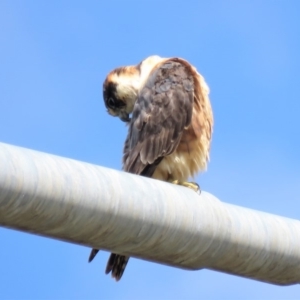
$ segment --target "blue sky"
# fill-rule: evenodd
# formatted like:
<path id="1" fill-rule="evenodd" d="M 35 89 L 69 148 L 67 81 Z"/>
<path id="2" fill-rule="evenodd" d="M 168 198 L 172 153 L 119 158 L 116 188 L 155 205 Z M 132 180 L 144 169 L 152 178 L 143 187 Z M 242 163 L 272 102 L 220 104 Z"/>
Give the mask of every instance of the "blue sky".
<path id="1" fill-rule="evenodd" d="M 122 149 L 127 129 L 120 121 L 107 115 L 102 101 L 102 83 L 108 71 L 118 66 L 134 64 L 152 54 L 183 57 L 193 63 L 204 76 L 210 87 L 215 120 L 211 159 L 208 172 L 196 178 L 203 190 L 210 192 L 223 201 L 300 220 L 299 190 L 300 186 L 300 78 L 300 2 L 296 0 L 202 1 L 116 1 L 42 1 L 0 0 L 0 141 L 117 169 L 121 168 Z M 1 243 L 0 256 L 0 299 L 300 299 L 300 286 L 280 287 L 208 270 L 191 272 L 134 259 L 131 260 L 121 281 L 116 283 L 103 273 L 108 254 L 102 251 L 91 265 L 87 263 L 89 248 L 0 228 Z"/>

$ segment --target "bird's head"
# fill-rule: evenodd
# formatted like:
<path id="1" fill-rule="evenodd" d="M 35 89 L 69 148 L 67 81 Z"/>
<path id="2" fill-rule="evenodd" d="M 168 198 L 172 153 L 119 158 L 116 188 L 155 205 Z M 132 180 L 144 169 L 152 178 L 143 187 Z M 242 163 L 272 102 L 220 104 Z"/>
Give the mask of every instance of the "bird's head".
<path id="1" fill-rule="evenodd" d="M 162 59 L 158 56 L 151 56 L 144 60 L 136 66 L 130 66 L 117 68 L 110 72 L 106 78 L 103 85 L 103 96 L 105 105 L 109 114 L 113 116 L 118 116 L 122 121 L 127 122 L 131 121 L 129 116 L 132 112 L 140 90 L 143 86 L 154 66 Z"/>
<path id="2" fill-rule="evenodd" d="M 109 114 L 113 116 L 118 116 L 121 120 L 125 122 L 129 122 L 130 120 L 129 116 L 133 109 L 133 107 L 137 98 L 139 87 L 139 71 L 133 66 L 128 67 L 124 67 L 118 68 L 109 73 L 104 82 L 103 87 L 103 96 L 105 105 Z"/>

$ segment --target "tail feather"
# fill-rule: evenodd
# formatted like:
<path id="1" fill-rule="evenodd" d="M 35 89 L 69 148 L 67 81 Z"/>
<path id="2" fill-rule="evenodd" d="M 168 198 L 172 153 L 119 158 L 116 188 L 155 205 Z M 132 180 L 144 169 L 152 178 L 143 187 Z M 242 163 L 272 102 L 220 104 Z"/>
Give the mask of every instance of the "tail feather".
<path id="1" fill-rule="evenodd" d="M 114 266 L 114 262 L 117 255 L 113 253 L 112 252 L 107 263 L 105 271 L 105 274 L 109 274 L 112 270 Z"/>
<path id="2" fill-rule="evenodd" d="M 120 255 L 113 253 L 111 253 L 111 254 L 106 267 L 105 273 L 108 274 L 111 272 L 113 279 L 114 277 L 116 281 L 119 281 L 121 278 L 123 274 L 129 259 L 129 257 L 127 256 Z"/>
<path id="3" fill-rule="evenodd" d="M 127 264 L 130 257 L 113 253 L 111 253 L 105 270 L 105 274 L 109 274 L 111 272 L 112 277 L 118 282 L 121 278 L 123 274 Z M 92 249 L 88 261 L 91 262 L 100 250 L 98 249 Z"/>
<path id="4" fill-rule="evenodd" d="M 89 257 L 88 262 L 91 262 L 100 250 L 98 249 L 92 249 Z"/>

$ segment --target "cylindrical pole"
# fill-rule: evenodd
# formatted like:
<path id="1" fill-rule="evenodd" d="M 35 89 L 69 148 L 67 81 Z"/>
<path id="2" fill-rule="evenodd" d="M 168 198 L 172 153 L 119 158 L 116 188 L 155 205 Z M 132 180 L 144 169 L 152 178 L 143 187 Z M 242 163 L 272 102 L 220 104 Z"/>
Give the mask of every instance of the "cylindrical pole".
<path id="1" fill-rule="evenodd" d="M 109 250 L 181 268 L 194 270 L 206 268 L 225 272 L 280 285 L 300 283 L 300 221 L 285 218 L 224 203 L 205 191 L 199 196 L 190 189 L 65 158 L 0 143 L 0 225 L 6 227 L 87 246 Z"/>

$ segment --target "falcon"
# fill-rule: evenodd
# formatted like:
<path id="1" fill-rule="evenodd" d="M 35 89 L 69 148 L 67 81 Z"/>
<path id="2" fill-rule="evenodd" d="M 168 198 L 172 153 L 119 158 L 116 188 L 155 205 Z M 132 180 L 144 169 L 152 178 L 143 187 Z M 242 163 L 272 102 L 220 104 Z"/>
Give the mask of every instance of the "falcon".
<path id="1" fill-rule="evenodd" d="M 204 79 L 189 62 L 181 58 L 164 58 L 157 56 L 150 56 L 135 66 L 128 66 L 116 68 L 107 75 L 103 85 L 103 96 L 105 105 L 109 114 L 118 117 L 123 121 L 127 123 L 129 128 L 123 151 L 123 170 L 130 173 L 165 181 L 191 188 L 197 192 L 201 191 L 196 183 L 188 182 L 189 177 L 194 177 L 198 172 L 206 170 L 209 154 L 213 124 L 213 113 L 208 95 L 209 89 Z M 105 272 L 107 274 L 111 273 L 112 277 L 117 281 L 121 278 L 130 257 L 120 254 L 111 253 Z M 93 260 L 99 250 L 93 248 L 89 258 L 89 262 Z"/>

